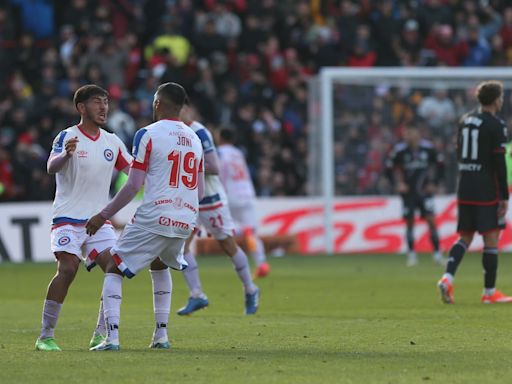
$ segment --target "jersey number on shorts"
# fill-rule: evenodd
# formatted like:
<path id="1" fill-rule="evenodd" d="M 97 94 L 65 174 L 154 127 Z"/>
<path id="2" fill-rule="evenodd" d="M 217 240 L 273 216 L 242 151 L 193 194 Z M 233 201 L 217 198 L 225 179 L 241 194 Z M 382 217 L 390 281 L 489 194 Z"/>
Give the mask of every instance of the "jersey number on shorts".
<path id="1" fill-rule="evenodd" d="M 193 152 L 188 152 L 184 154 L 180 151 L 174 150 L 168 154 L 168 159 L 171 163 L 170 179 L 169 184 L 171 188 L 179 188 L 180 176 L 181 176 L 181 181 L 187 188 L 192 190 L 196 188 L 198 183 L 198 162 Z M 183 175 L 180 174 L 183 172 Z"/>
<path id="2" fill-rule="evenodd" d="M 220 214 L 215 217 L 209 217 L 209 220 L 211 224 L 212 228 L 222 228 L 224 224 L 223 225 L 223 220 L 221 215 Z"/>

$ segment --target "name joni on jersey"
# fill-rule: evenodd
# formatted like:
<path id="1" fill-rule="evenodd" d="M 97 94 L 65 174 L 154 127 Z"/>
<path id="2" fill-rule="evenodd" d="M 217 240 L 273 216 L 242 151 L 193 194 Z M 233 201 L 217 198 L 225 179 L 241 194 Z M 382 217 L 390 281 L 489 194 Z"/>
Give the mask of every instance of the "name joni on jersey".
<path id="1" fill-rule="evenodd" d="M 192 147 L 192 142 L 191 138 L 183 136 L 177 136 L 177 145 L 185 146 L 190 147 Z"/>

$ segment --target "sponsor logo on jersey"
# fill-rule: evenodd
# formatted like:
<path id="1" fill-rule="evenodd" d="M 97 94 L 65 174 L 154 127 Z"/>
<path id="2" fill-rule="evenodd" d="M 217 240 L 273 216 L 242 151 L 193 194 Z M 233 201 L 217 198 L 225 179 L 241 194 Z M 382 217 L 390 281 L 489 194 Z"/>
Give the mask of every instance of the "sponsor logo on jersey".
<path id="1" fill-rule="evenodd" d="M 169 227 L 171 226 L 183 229 L 189 229 L 189 224 L 176 220 L 166 217 L 161 216 L 159 219 L 159 223 L 160 225 Z"/>
<path id="2" fill-rule="evenodd" d="M 105 159 L 110 162 L 112 161 L 114 157 L 114 153 L 113 152 L 111 149 L 105 149 L 104 154 Z"/>
<path id="3" fill-rule="evenodd" d="M 61 247 L 62 246 L 69 244 L 71 240 L 69 236 L 63 236 L 58 239 L 58 243 Z"/>
<path id="4" fill-rule="evenodd" d="M 87 158 L 88 156 L 88 152 L 84 150 L 79 150 L 81 151 L 77 151 L 77 154 L 79 158 Z"/>
<path id="5" fill-rule="evenodd" d="M 178 197 L 174 200 L 173 205 L 176 209 L 181 209 L 183 206 L 183 202 L 182 198 Z"/>

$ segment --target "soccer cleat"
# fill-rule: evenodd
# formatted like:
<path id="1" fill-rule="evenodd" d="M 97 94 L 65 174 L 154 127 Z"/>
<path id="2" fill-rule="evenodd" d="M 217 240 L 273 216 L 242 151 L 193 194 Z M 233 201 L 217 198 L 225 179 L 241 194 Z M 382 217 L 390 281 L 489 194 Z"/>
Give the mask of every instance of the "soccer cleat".
<path id="1" fill-rule="evenodd" d="M 265 262 L 266 263 L 261 264 L 257 267 L 255 272 L 254 275 L 254 279 L 266 277 L 270 272 L 270 268 L 269 264 Z"/>
<path id="2" fill-rule="evenodd" d="M 415 266 L 418 264 L 418 260 L 417 256 L 415 252 L 409 252 L 407 255 L 407 257 L 406 266 L 410 267 Z"/>
<path id="3" fill-rule="evenodd" d="M 36 341 L 35 346 L 35 350 L 40 351 L 61 351 L 60 347 L 56 344 L 55 339 L 52 337 L 47 337 L 49 338 L 45 338 L 41 339 L 39 337 Z"/>
<path id="4" fill-rule="evenodd" d="M 171 345 L 167 338 L 163 338 L 158 340 L 153 340 L 149 346 L 150 349 L 170 349 Z"/>
<path id="5" fill-rule="evenodd" d="M 442 301 L 446 304 L 454 304 L 454 296 L 453 292 L 454 288 L 452 283 L 446 278 L 442 278 L 437 284 L 440 291 Z"/>
<path id="6" fill-rule="evenodd" d="M 108 342 L 106 339 L 98 345 L 89 349 L 91 351 L 118 351 L 120 350 L 120 346 L 118 343 L 114 343 Z"/>
<path id="7" fill-rule="evenodd" d="M 185 315 L 189 315 L 198 310 L 208 307 L 209 303 L 209 302 L 206 296 L 202 297 L 195 298 L 191 297 L 190 296 L 186 305 L 177 311 L 177 314 L 181 316 Z"/>
<path id="8" fill-rule="evenodd" d="M 91 339 L 89 345 L 89 349 L 93 348 L 97 346 L 106 340 L 106 336 L 101 334 L 94 334 Z"/>
<path id="9" fill-rule="evenodd" d="M 500 291 L 496 290 L 492 295 L 482 295 L 481 302 L 485 304 L 500 303 L 511 303 L 512 301 L 512 297 L 508 296 L 507 296 Z"/>
<path id="10" fill-rule="evenodd" d="M 259 287 L 258 289 L 257 287 L 255 292 L 251 294 L 247 293 L 245 295 L 245 314 L 247 315 L 251 315 L 256 313 L 258 309 L 260 292 Z"/>

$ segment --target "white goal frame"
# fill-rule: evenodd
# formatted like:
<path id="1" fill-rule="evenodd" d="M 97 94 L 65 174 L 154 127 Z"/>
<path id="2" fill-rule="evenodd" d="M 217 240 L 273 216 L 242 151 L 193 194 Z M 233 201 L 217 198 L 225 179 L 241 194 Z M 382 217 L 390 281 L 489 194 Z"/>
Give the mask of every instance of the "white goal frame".
<path id="1" fill-rule="evenodd" d="M 324 219 L 326 251 L 329 255 L 334 253 L 334 213 L 334 187 L 333 136 L 334 132 L 333 125 L 333 83 L 344 83 L 354 84 L 354 79 L 372 79 L 376 85 L 380 79 L 435 79 L 442 81 L 473 78 L 477 81 L 490 80 L 512 80 L 512 68 L 506 67 L 456 68 L 441 67 L 429 68 L 406 68 L 402 67 L 382 68 L 356 68 L 326 67 L 321 70 L 319 75 L 320 83 L 320 120 L 322 133 L 320 150 L 322 154 L 322 193 L 325 209 Z"/>

